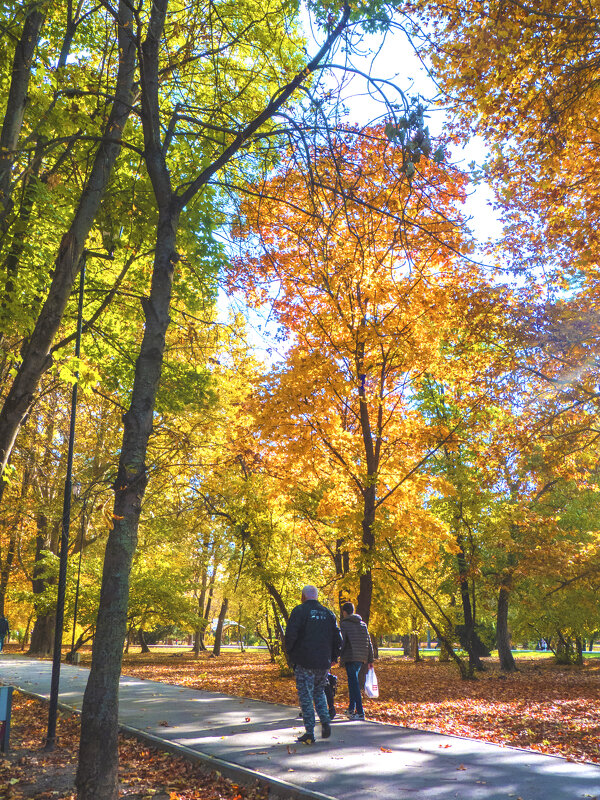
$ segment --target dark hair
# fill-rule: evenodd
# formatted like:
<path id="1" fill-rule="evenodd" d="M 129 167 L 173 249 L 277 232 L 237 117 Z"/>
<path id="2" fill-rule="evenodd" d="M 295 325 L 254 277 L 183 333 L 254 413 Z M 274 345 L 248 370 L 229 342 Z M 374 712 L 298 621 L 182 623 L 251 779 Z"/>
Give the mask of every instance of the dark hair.
<path id="1" fill-rule="evenodd" d="M 349 615 L 354 614 L 355 610 L 355 607 L 353 603 L 349 602 L 345 602 L 341 607 L 341 611 Z"/>

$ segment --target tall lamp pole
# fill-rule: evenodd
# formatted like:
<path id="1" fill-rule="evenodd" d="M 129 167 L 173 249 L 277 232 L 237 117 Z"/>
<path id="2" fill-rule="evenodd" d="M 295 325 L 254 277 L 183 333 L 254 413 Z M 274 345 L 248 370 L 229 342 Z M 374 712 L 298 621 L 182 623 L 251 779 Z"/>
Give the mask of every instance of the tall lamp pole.
<path id="1" fill-rule="evenodd" d="M 71 650 L 71 657 L 73 657 L 75 653 L 75 641 L 78 606 L 80 583 L 80 577 L 82 561 L 83 545 L 85 529 L 85 520 L 87 501 L 87 497 L 84 499 L 81 514 L 80 539 L 79 546 L 79 555 L 74 607 L 73 616 L 73 624 Z"/>
<path id="2" fill-rule="evenodd" d="M 56 741 L 56 729 L 64 620 L 64 608 L 65 604 L 72 488 L 72 476 L 79 370 L 77 369 L 72 391 L 67 466 L 64 491 L 61 538 L 60 543 L 59 568 L 56 615 L 48 724 L 45 750 L 49 751 L 54 749 Z M 85 250 L 82 255 L 80 277 L 75 355 L 78 360 L 80 355 L 85 274 L 87 256 L 91 255 L 109 260 L 113 259 L 112 252 L 108 255 Z"/>

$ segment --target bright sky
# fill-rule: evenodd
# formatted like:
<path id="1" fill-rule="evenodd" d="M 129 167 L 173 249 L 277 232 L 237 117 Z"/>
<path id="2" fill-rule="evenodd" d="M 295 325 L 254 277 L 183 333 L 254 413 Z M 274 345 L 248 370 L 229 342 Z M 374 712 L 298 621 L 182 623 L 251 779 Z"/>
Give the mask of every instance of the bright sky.
<path id="1" fill-rule="evenodd" d="M 363 72 L 394 83 L 409 96 L 419 95 L 426 101 L 434 97 L 437 90 L 426 69 L 416 55 L 404 34 L 397 32 L 388 36 L 381 46 L 381 39 L 370 37 L 365 48 L 365 55 L 359 59 L 353 58 L 353 65 Z M 382 117 L 385 113 L 385 106 L 376 100 L 376 93 L 369 89 L 367 82 L 358 75 L 345 84 L 342 98 L 348 110 L 348 120 L 362 125 Z M 500 226 L 491 204 L 491 191 L 485 186 L 473 187 L 466 206 L 466 214 L 471 217 L 471 226 L 477 238 L 482 242 L 500 235 Z M 274 344 L 269 337 L 264 336 L 265 318 L 243 308 L 243 299 L 229 299 L 222 293 L 218 302 L 223 317 L 227 317 L 227 309 L 232 307 L 239 311 L 243 311 L 248 321 L 250 339 L 257 348 L 257 355 L 263 354 L 267 362 L 278 356 L 273 351 Z M 480 165 L 485 160 L 485 150 L 480 139 L 465 143 L 463 150 L 452 152 L 452 161 L 465 170 L 472 161 Z M 443 129 L 445 118 L 443 109 L 431 107 L 427 121 L 432 136 L 439 135 Z M 315 52 L 319 45 L 308 32 L 307 39 L 313 44 L 308 47 L 309 54 Z M 334 58 L 335 63 L 342 63 L 342 56 Z M 367 45 L 378 52 L 367 52 Z"/>
<path id="2" fill-rule="evenodd" d="M 406 36 L 399 31 L 387 37 L 375 56 L 366 54 L 359 67 L 364 73 L 393 82 L 409 96 L 421 95 L 426 104 L 436 96 L 437 90 L 424 65 L 415 53 Z M 480 242 L 500 235 L 500 225 L 491 205 L 492 194 L 487 186 L 473 187 L 467 206 L 467 214 L 472 217 L 472 228 Z M 357 76 L 346 92 L 346 104 L 350 111 L 349 118 L 363 125 L 384 113 L 384 106 L 371 97 L 364 81 Z M 486 155 L 483 142 L 476 138 L 466 143 L 463 149 L 452 151 L 452 161 L 465 170 L 471 162 L 482 164 Z M 427 121 L 432 136 L 442 133 L 446 118 L 443 109 L 434 107 L 431 103 Z M 371 36 L 373 49 L 378 47 L 378 42 Z"/>

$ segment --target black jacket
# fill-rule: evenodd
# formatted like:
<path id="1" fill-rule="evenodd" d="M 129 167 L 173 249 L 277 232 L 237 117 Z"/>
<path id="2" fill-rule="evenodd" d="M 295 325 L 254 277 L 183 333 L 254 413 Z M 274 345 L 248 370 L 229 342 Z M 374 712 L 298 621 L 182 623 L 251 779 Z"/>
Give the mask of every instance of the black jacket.
<path id="1" fill-rule="evenodd" d="M 310 669 L 328 669 L 332 662 L 336 661 L 339 656 L 341 645 L 341 636 L 335 615 L 316 600 L 308 600 L 292 609 L 285 634 L 285 643 L 286 649 L 292 663 Z"/>
<path id="2" fill-rule="evenodd" d="M 358 614 L 353 614 L 342 619 L 341 624 L 342 642 L 341 659 L 341 663 L 354 662 L 373 663 L 373 650 L 371 641 L 366 624 Z"/>

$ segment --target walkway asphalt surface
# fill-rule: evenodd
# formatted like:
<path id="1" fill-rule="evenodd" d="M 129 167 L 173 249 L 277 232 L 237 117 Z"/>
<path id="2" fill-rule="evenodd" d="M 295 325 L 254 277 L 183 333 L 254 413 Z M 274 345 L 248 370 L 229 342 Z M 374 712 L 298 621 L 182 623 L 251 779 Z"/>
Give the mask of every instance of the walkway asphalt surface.
<path id="1" fill-rule="evenodd" d="M 237 779 L 265 778 L 271 782 L 273 795 L 343 800 L 504 800 L 572 800 L 600 798 L 600 766 L 571 762 L 558 758 L 458 737 L 435 734 L 382 723 L 333 720 L 331 738 L 307 747 L 294 741 L 304 730 L 296 708 L 122 676 L 120 687 L 120 723 L 128 730 L 150 738 L 156 744 L 208 762 L 214 768 Z M 0 652 L 0 682 L 46 698 L 49 694 L 51 663 Z M 79 710 L 89 669 L 62 664 L 59 701 L 63 705 Z"/>

